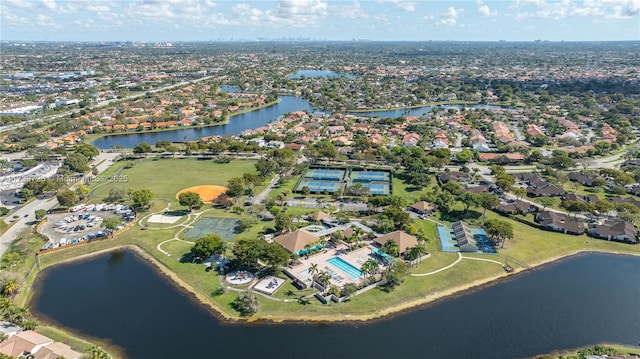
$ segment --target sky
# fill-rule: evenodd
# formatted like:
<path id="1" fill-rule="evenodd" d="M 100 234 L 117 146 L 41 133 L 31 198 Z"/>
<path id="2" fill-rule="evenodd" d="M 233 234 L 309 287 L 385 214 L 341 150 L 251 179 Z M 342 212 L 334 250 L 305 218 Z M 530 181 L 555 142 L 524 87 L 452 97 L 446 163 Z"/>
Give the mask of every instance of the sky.
<path id="1" fill-rule="evenodd" d="M 231 41 L 269 39 L 310 39 L 314 40 L 443 41 L 530 41 L 535 40 L 572 41 L 640 40 L 640 0 L 523 0 L 501 1 L 482 0 L 464 1 L 374 0 L 284 0 L 274 1 L 212 0 L 0 0 L 0 40 L 58 41 Z"/>

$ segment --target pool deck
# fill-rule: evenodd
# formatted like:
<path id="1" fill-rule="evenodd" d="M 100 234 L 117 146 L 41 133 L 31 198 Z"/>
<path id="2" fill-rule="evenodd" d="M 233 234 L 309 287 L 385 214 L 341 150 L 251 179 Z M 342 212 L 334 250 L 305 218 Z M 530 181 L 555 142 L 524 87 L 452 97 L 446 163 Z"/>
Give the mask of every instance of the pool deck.
<path id="1" fill-rule="evenodd" d="M 360 269 L 363 263 L 370 258 L 377 259 L 372 254 L 373 247 L 369 245 L 347 253 L 344 246 L 330 247 L 306 259 L 302 257 L 299 259 L 301 264 L 286 269 L 300 281 L 305 283 L 310 287 L 312 282 L 312 277 L 308 272 L 310 265 L 316 263 L 319 271 L 326 271 L 332 274 L 331 284 L 341 287 L 349 283 L 359 284 L 362 280 L 361 278 L 351 279 L 349 275 L 326 261 L 334 257 L 339 257 L 356 268 Z M 384 264 L 380 262 L 381 269 Z"/>

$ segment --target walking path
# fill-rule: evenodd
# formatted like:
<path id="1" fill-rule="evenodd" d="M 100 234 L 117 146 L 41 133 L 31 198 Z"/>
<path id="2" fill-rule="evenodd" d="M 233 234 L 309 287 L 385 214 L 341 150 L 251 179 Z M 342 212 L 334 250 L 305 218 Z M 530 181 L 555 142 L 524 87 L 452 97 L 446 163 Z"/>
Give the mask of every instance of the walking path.
<path id="1" fill-rule="evenodd" d="M 418 277 L 428 276 L 433 275 L 451 268 L 460 262 L 463 258 L 460 252 L 458 252 L 458 259 L 449 265 L 434 271 L 426 273 L 421 273 L 417 274 L 412 272 L 411 276 Z"/>

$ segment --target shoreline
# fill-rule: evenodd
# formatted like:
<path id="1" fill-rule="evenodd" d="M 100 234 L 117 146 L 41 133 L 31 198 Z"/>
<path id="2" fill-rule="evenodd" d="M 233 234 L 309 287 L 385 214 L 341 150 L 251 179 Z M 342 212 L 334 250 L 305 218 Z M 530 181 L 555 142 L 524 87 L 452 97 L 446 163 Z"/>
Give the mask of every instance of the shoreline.
<path id="1" fill-rule="evenodd" d="M 279 97 L 276 101 L 270 102 L 258 107 L 236 112 L 229 114 L 227 119 L 223 121 L 206 124 L 186 126 L 181 126 L 166 128 L 137 131 L 123 131 L 115 133 L 97 133 L 93 137 L 94 133 L 90 134 L 90 138 L 88 144 L 90 144 L 102 138 L 113 136 L 115 137 L 120 136 L 128 136 L 138 134 L 159 133 L 163 132 L 178 131 L 184 129 L 194 129 L 207 128 L 225 125 L 228 124 L 233 117 L 273 106 L 280 103 Z"/>
<path id="2" fill-rule="evenodd" d="M 177 288 L 190 294 L 197 305 L 202 305 L 218 319 L 227 324 L 239 324 L 255 322 L 262 322 L 275 324 L 314 323 L 364 323 L 372 321 L 386 320 L 413 310 L 419 310 L 456 296 L 461 296 L 513 279 L 517 276 L 534 270 L 541 266 L 578 255 L 592 253 L 601 253 L 617 255 L 628 255 L 640 257 L 640 254 L 619 251 L 587 250 L 578 250 L 562 255 L 542 259 L 531 264 L 528 268 L 518 267 L 511 273 L 503 273 L 476 280 L 472 282 L 428 294 L 422 297 L 388 307 L 382 308 L 372 313 L 366 314 L 345 314 L 340 317 L 333 315 L 324 316 L 320 315 L 311 316 L 301 319 L 294 317 L 267 314 L 263 315 L 259 313 L 249 318 L 245 318 L 228 314 L 206 296 L 200 293 L 151 254 L 136 245 L 128 244 L 97 251 L 51 264 L 41 270 L 52 266 L 85 260 L 118 250 L 129 250 L 146 261 L 160 273 L 165 275 L 169 282 Z M 32 300 L 33 288 L 29 288 L 28 303 Z"/>

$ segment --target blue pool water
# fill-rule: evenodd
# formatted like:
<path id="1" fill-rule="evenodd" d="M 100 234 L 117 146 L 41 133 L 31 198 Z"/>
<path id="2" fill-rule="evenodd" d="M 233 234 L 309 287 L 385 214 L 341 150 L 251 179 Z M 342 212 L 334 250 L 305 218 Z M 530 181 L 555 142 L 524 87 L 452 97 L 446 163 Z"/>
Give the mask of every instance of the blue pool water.
<path id="1" fill-rule="evenodd" d="M 326 262 L 337 268 L 341 271 L 347 274 L 352 279 L 357 279 L 362 276 L 362 272 L 357 268 L 349 263 L 338 257 L 333 257 Z"/>

